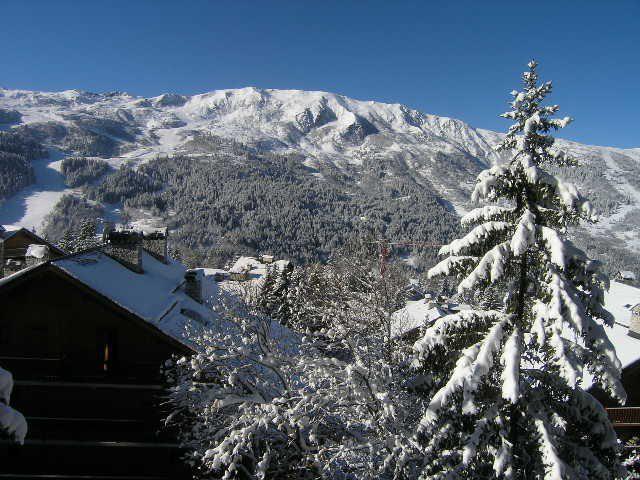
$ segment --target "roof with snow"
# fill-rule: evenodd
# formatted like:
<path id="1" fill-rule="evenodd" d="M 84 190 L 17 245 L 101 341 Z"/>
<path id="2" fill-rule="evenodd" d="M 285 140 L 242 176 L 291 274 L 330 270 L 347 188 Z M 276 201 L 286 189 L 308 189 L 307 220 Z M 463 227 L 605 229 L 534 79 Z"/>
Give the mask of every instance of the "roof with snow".
<path id="1" fill-rule="evenodd" d="M 248 272 L 252 279 L 258 279 L 265 276 L 268 268 L 275 268 L 282 271 L 291 263 L 287 260 L 278 260 L 268 264 L 262 262 L 255 257 L 243 256 L 238 259 L 229 271 L 231 273 L 239 273 Z"/>
<path id="2" fill-rule="evenodd" d="M 634 272 L 630 271 L 619 271 L 617 275 L 619 278 L 627 280 L 635 280 L 636 278 L 636 276 Z"/>
<path id="3" fill-rule="evenodd" d="M 112 258 L 100 249 L 93 249 L 46 262 L 22 270 L 0 280 L 0 288 L 20 279 L 25 279 L 33 272 L 51 268 L 69 278 L 80 283 L 99 296 L 154 327 L 165 335 L 187 347 L 193 349 L 192 337 L 206 327 L 214 325 L 218 317 L 211 305 L 218 300 L 220 293 L 218 285 L 212 280 L 204 278 L 202 288 L 204 303 L 199 303 L 187 294 L 184 287 L 186 267 L 180 263 L 172 260 L 165 264 L 143 250 L 142 255 L 143 273 L 136 273 Z"/>
<path id="4" fill-rule="evenodd" d="M 49 254 L 49 249 L 47 245 L 34 244 L 30 244 L 27 249 L 25 255 L 28 256 L 40 259 L 44 258 Z"/>
<path id="5" fill-rule="evenodd" d="M 161 262 L 145 251 L 142 252 L 143 273 L 139 274 L 127 268 L 98 249 L 52 261 L 51 264 L 82 283 L 184 344 L 191 346 L 189 339 L 193 332 L 213 323 L 216 317 L 214 311 L 205 304 L 200 304 L 184 292 L 184 275 L 187 268 L 179 262 L 171 261 L 167 264 Z M 211 298 L 217 294 L 217 288 L 213 282 L 202 287 L 204 295 Z"/>
<path id="6" fill-rule="evenodd" d="M 640 360 L 640 339 L 629 336 L 628 331 L 632 313 L 632 308 L 640 302 L 640 289 L 614 281 L 611 284 L 610 289 L 605 295 L 605 308 L 611 312 L 616 322 L 612 328 L 605 327 L 605 331 L 616 349 L 617 355 L 621 363 L 623 368 L 627 367 L 639 360 Z"/>
<path id="7" fill-rule="evenodd" d="M 391 332 L 391 337 L 396 338 L 401 337 L 411 332 L 428 325 L 445 314 L 444 310 L 429 300 L 419 300 L 415 301 L 408 301 L 405 307 L 393 313 L 392 317 Z"/>
<path id="8" fill-rule="evenodd" d="M 41 237 L 30 230 L 22 227 L 10 227 L 6 229 L 0 230 L 0 239 L 5 241 L 10 239 L 18 235 L 23 235 L 30 239 L 34 244 L 42 245 L 46 245 L 49 247 L 50 251 L 54 252 L 58 255 L 66 255 L 66 252 L 65 252 L 57 246 Z"/>

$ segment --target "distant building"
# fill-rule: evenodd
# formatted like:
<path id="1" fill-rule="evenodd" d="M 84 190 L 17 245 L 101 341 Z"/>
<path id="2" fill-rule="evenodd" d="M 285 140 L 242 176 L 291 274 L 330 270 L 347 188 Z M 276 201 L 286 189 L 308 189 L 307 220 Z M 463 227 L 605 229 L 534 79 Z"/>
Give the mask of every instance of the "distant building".
<path id="1" fill-rule="evenodd" d="M 271 255 L 264 254 L 259 257 L 261 262 L 264 264 L 270 264 L 274 262 L 274 257 L 275 256 Z"/>
<path id="2" fill-rule="evenodd" d="M 605 331 L 616 350 L 616 354 L 622 365 L 622 383 L 627 394 L 627 402 L 622 406 L 598 388 L 591 388 L 591 393 L 606 406 L 607 410 L 619 437 L 624 440 L 640 435 L 640 293 L 640 289 L 620 282 L 611 282 L 610 290 L 605 293 L 605 308 L 614 315 L 615 323 L 611 328 L 605 327 Z"/>
<path id="3" fill-rule="evenodd" d="M 14 230 L 8 230 L 0 226 L 0 278 L 11 274 L 33 265 L 39 263 L 52 259 L 59 258 L 66 254 L 63 250 L 27 229 L 23 228 L 19 228 Z"/>
<path id="4" fill-rule="evenodd" d="M 216 282 L 222 282 L 230 279 L 230 273 L 224 269 L 206 268 L 202 268 L 203 273 L 205 277 L 210 277 Z"/>
<path id="5" fill-rule="evenodd" d="M 619 271 L 615 274 L 614 278 L 616 281 L 627 284 L 634 284 L 636 281 L 636 276 L 634 272 L 630 271 Z"/>
<path id="6" fill-rule="evenodd" d="M 258 280 L 265 277 L 269 268 L 274 268 L 280 271 L 283 271 L 288 268 L 292 268 L 291 262 L 287 260 L 274 260 L 274 257 L 270 255 L 266 256 L 264 255 L 259 258 L 248 256 L 239 257 L 234 264 L 229 270 L 230 279 L 234 281 L 239 281 Z M 267 263 L 263 260 L 267 257 Z"/>
<path id="7" fill-rule="evenodd" d="M 143 478 L 185 479 L 192 478 L 181 459 L 184 451 L 168 432 L 158 435 L 164 391 L 161 366 L 174 355 L 183 356 L 194 352 L 189 336 L 203 327 L 216 324 L 216 314 L 203 303 L 201 272 L 190 270 L 163 255 L 166 250 L 166 235 L 146 236 L 122 229 L 106 232 L 103 246 L 67 256 L 52 255 L 0 280 L 0 365 L 13 372 L 16 383 L 11 403 L 28 418 L 29 432 L 24 446 L 9 451 L 0 444 L 0 463 L 5 474 L 22 478 L 74 478 L 77 474 L 85 478 Z M 19 235 L 37 259 L 45 250 L 28 233 Z"/>
<path id="8" fill-rule="evenodd" d="M 408 300 L 412 300 L 414 301 L 419 300 L 425 297 L 425 291 L 418 279 L 410 278 L 408 283 L 405 287 L 404 291 Z"/>
<path id="9" fill-rule="evenodd" d="M 419 334 L 421 330 L 429 326 L 438 319 L 446 314 L 445 310 L 429 299 L 425 299 L 414 301 L 408 301 L 405 307 L 393 313 L 391 319 L 391 335 L 392 339 L 401 339 L 408 342 L 412 342 L 418 339 Z"/>

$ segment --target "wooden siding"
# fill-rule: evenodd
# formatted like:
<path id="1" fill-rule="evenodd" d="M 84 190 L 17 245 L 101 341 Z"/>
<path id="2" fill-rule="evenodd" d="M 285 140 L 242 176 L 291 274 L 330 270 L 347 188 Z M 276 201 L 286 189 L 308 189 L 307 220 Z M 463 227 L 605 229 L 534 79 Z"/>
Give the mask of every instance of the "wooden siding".
<path id="1" fill-rule="evenodd" d="M 106 300 L 95 296 L 49 266 L 44 266 L 36 270 L 12 289 L 5 285 L 0 292 L 0 363 L 21 379 L 49 377 L 59 378 L 118 379 L 122 381 L 156 381 L 161 364 L 174 353 L 184 353 L 187 349 L 140 319 L 119 311 Z"/>

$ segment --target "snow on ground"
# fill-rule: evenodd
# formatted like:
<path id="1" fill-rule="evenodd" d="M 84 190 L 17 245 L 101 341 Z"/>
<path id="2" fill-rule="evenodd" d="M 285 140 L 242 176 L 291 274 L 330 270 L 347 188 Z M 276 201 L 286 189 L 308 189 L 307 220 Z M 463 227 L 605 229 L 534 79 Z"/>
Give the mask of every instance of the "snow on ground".
<path id="1" fill-rule="evenodd" d="M 50 150 L 49 158 L 31 161 L 35 171 L 36 183 L 22 190 L 0 205 L 0 224 L 11 227 L 22 227 L 39 230 L 46 216 L 65 193 L 72 193 L 76 191 L 67 187 L 64 182 L 64 178 L 60 171 L 63 154 L 54 150 Z"/>
<path id="2" fill-rule="evenodd" d="M 631 224 L 631 231 L 629 228 L 623 229 L 626 216 L 631 212 L 640 208 L 640 191 L 628 181 L 628 172 L 621 168 L 611 154 L 611 151 L 607 149 L 602 149 L 601 152 L 602 157 L 607 167 L 607 175 L 620 193 L 629 199 L 629 203 L 620 205 L 616 213 L 600 220 L 598 223 L 591 227 L 595 231 L 601 234 L 608 233 L 612 234 L 624 241 L 630 247 L 640 251 L 640 235 L 635 227 Z"/>

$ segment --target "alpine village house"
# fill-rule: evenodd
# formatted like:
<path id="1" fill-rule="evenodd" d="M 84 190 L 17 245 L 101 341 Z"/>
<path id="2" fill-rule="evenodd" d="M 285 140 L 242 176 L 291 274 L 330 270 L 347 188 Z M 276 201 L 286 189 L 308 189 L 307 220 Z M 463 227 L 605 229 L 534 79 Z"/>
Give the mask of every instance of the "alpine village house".
<path id="1" fill-rule="evenodd" d="M 160 370 L 163 363 L 172 356 L 193 353 L 185 332 L 212 323 L 213 310 L 202 304 L 202 276 L 198 270 L 188 270 L 181 264 L 167 257 L 167 230 L 148 232 L 109 229 L 103 234 L 103 246 L 70 255 L 25 229 L 0 232 L 0 291 L 0 366 L 13 373 L 15 384 L 10 405 L 26 417 L 29 431 L 22 447 L 0 439 L 0 478 L 121 478 L 170 479 L 191 478 L 181 458 L 183 454 L 171 432 L 161 429 L 163 386 Z"/>

